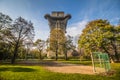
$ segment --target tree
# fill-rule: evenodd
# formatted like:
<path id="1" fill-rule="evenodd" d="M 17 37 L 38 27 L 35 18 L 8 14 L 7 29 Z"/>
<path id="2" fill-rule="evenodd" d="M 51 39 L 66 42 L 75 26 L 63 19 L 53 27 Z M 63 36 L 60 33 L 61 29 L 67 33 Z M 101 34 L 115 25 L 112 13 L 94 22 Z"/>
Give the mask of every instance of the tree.
<path id="1" fill-rule="evenodd" d="M 39 58 L 42 59 L 42 50 L 44 49 L 45 45 L 45 41 L 41 40 L 42 39 L 37 39 L 35 43 L 35 46 L 36 44 L 38 51 L 39 49 Z"/>
<path id="2" fill-rule="evenodd" d="M 64 52 L 65 58 L 65 60 L 69 59 L 67 57 L 67 51 L 72 49 L 73 51 L 75 47 L 73 44 L 72 39 L 73 38 L 69 35 L 67 35 L 67 39 L 63 44 L 62 43 Z"/>
<path id="3" fill-rule="evenodd" d="M 34 44 L 32 40 L 30 38 L 28 41 L 28 38 L 25 42 L 24 40 L 24 46 L 26 50 L 25 58 L 27 61 L 28 57 L 32 57 L 33 56 L 29 53 L 31 53 L 31 49 L 33 45 Z"/>
<path id="4" fill-rule="evenodd" d="M 116 61 L 119 61 L 119 56 L 120 50 L 119 52 L 120 46 L 119 47 L 120 41 L 120 26 L 118 25 L 119 26 L 114 26 L 109 29 L 109 30 L 111 33 L 111 35 L 108 39 L 110 40 L 110 44 L 111 46 L 116 59 Z"/>
<path id="5" fill-rule="evenodd" d="M 32 39 L 34 35 L 34 29 L 32 23 L 30 21 L 28 22 L 24 19 L 20 17 L 16 19 L 14 23 L 12 25 L 12 19 L 7 15 L 0 13 L 0 44 L 4 45 L 2 44 L 4 44 L 5 47 L 3 48 L 5 48 L 4 51 L 10 53 L 8 52 L 12 53 L 13 50 L 13 55 L 11 61 L 11 63 L 14 63 L 15 61 L 15 59 L 18 53 L 18 48 L 22 45 L 24 41 L 29 39 L 33 40 Z M 1 50 L 3 50 L 2 48 Z"/>
<path id="6" fill-rule="evenodd" d="M 0 13 L 0 59 L 7 59 L 11 57 L 11 54 L 10 54 L 12 47 L 7 40 L 7 35 L 9 35 L 9 31 L 10 33 L 9 28 L 11 25 L 12 20 L 9 16 L 2 13 Z"/>
<path id="7" fill-rule="evenodd" d="M 0 60 L 4 60 L 9 59 L 11 58 L 11 54 L 12 46 L 11 47 L 8 43 L 2 42 L 0 42 Z"/>
<path id="8" fill-rule="evenodd" d="M 29 20 L 29 22 L 22 18 L 22 17 L 18 17 L 20 18 L 17 18 L 12 26 L 11 25 L 10 32 L 11 30 L 10 40 L 12 44 L 14 47 L 13 56 L 11 60 L 12 65 L 14 63 L 17 56 L 18 50 L 20 46 L 20 44 L 21 44 L 25 41 L 30 39 L 31 41 L 33 39 L 34 35 L 34 29 L 33 25 Z"/>
<path id="9" fill-rule="evenodd" d="M 106 20 L 98 19 L 100 20 L 96 20 L 89 22 L 86 26 L 86 28 L 82 31 L 82 35 L 81 33 L 78 43 L 80 45 L 78 46 L 85 49 L 86 53 L 90 53 L 95 51 L 99 51 L 108 53 L 109 57 L 113 60 L 113 51 L 115 52 L 116 55 L 116 52 L 115 51 L 117 51 L 115 47 L 116 45 L 113 44 L 113 42 L 114 44 L 117 38 L 115 38 L 116 33 L 114 33 L 118 31 L 113 32 L 112 30 L 116 27 L 114 27 Z M 112 44 L 111 42 L 112 40 Z M 111 50 L 112 50 L 113 50 L 112 52 Z"/>
<path id="10" fill-rule="evenodd" d="M 65 43 L 66 39 L 64 32 L 60 29 L 58 28 L 56 28 L 52 30 L 50 34 L 50 51 L 51 49 L 54 53 L 55 51 L 56 59 L 57 61 L 58 57 L 58 53 L 62 53 L 63 51 L 63 50 L 62 46 L 63 48 L 62 44 Z"/>

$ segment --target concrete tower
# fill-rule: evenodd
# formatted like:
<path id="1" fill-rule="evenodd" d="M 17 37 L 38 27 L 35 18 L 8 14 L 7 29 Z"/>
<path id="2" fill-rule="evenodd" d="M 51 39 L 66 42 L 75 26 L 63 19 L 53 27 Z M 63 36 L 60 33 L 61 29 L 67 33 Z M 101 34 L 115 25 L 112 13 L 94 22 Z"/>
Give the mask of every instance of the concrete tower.
<path id="1" fill-rule="evenodd" d="M 47 14 L 43 17 L 46 17 L 44 18 L 48 20 L 50 29 L 50 40 L 49 38 L 50 42 L 49 45 L 50 43 L 50 48 L 53 52 L 49 52 L 48 54 L 49 58 L 54 51 L 55 53 L 56 57 L 56 61 L 57 59 L 58 53 L 60 51 L 61 54 L 62 50 L 61 52 L 60 50 L 62 49 L 62 45 L 60 44 L 64 44 L 65 40 L 65 36 L 66 30 L 67 22 L 71 17 L 71 15 L 69 14 L 64 14 L 64 12 L 52 12 L 52 14 Z"/>
<path id="2" fill-rule="evenodd" d="M 64 12 L 54 12 L 56 11 L 52 12 L 52 14 L 47 14 L 43 17 L 46 17 L 44 18 L 48 20 L 50 29 L 50 49 L 52 44 L 53 46 L 54 44 L 54 49 L 52 50 L 56 50 L 53 52 L 56 52 L 56 56 L 59 51 L 60 45 L 59 46 L 60 41 L 58 40 L 62 39 L 62 36 L 65 36 L 66 30 L 67 22 L 71 17 L 71 15 L 70 14 L 66 14 L 65 16 Z M 62 31 L 62 35 L 59 35 L 59 31 L 58 30 Z M 55 29 L 57 32 L 57 34 L 52 32 L 54 32 Z"/>

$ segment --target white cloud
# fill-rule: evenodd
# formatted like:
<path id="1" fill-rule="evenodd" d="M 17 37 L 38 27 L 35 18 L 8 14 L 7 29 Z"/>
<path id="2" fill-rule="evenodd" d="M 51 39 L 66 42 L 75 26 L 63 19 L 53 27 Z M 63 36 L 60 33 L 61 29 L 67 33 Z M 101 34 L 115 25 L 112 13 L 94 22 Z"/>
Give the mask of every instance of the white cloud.
<path id="1" fill-rule="evenodd" d="M 118 25 L 119 23 L 120 18 L 118 17 L 114 18 L 109 20 L 111 24 Z"/>
<path id="2" fill-rule="evenodd" d="M 69 27 L 68 25 L 67 34 L 68 35 L 69 35 L 73 37 L 73 44 L 77 46 L 77 44 L 79 37 L 82 32 L 82 31 L 85 27 L 85 25 L 86 25 L 88 21 L 86 20 L 85 20 L 78 22 L 70 25 Z"/>
<path id="3" fill-rule="evenodd" d="M 86 24 L 87 24 L 87 20 L 85 20 L 78 22 L 70 25 L 69 27 L 68 25 L 67 34 L 74 37 L 81 34 L 82 30 L 84 29 Z"/>
<path id="4" fill-rule="evenodd" d="M 32 19 L 33 24 L 35 29 L 35 36 L 34 40 L 40 39 L 45 40 L 48 38 L 49 34 L 49 26 L 47 22 L 46 24 L 46 22 L 42 20 Z"/>

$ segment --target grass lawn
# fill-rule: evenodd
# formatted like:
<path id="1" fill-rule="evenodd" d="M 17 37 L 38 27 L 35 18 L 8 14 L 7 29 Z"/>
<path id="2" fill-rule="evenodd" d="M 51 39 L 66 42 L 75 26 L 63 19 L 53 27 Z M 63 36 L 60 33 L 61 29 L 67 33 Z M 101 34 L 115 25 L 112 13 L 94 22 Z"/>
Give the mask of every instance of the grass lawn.
<path id="1" fill-rule="evenodd" d="M 117 71 L 114 75 L 110 76 L 97 75 L 93 75 L 77 74 L 67 74 L 51 72 L 47 70 L 42 66 L 30 66 L 18 65 L 20 64 L 16 65 L 6 64 L 1 64 L 0 67 L 0 80 L 120 80 L 120 63 L 114 63 L 116 64 L 111 64 L 112 68 L 113 69 Z"/>
<path id="2" fill-rule="evenodd" d="M 88 65 L 92 65 L 92 62 L 87 60 L 81 61 L 77 59 L 78 60 L 73 60 L 75 59 L 71 60 L 66 60 L 68 61 L 63 60 L 59 60 L 58 62 L 67 63 L 75 64 Z"/>

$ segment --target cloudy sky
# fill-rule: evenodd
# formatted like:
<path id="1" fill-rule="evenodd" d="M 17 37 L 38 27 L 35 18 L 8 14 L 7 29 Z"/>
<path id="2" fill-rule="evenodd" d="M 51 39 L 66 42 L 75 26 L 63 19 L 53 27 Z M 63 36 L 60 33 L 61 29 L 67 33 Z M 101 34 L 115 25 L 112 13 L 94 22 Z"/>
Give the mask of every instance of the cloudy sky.
<path id="1" fill-rule="evenodd" d="M 50 29 L 49 31 L 48 21 L 44 19 L 44 15 L 47 13 L 49 13 L 49 14 L 53 11 L 64 11 L 66 15 L 68 13 L 72 15 L 72 18 L 68 21 L 67 30 L 67 34 L 71 35 L 72 36 L 77 36 L 79 33 L 80 35 L 83 28 L 84 30 L 86 23 L 92 20 L 99 19 L 105 19 L 109 20 L 111 24 L 116 25 L 117 25 L 119 20 L 120 20 L 120 0 L 0 0 L 0 12 L 1 12 L 8 15 L 13 19 L 15 19 L 20 16 L 28 20 L 30 20 L 33 22 L 35 29 L 35 40 L 39 38 L 45 40 L 48 38 Z"/>

